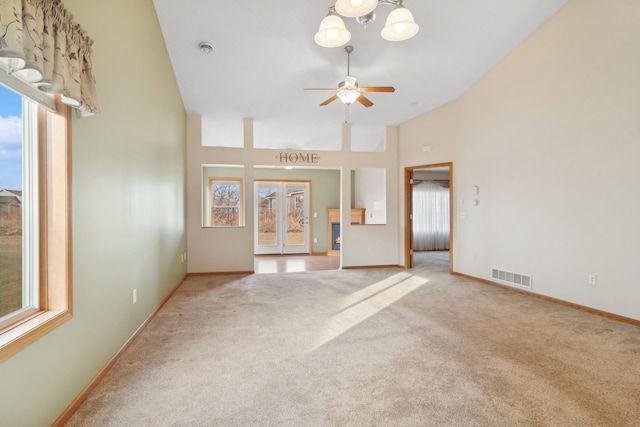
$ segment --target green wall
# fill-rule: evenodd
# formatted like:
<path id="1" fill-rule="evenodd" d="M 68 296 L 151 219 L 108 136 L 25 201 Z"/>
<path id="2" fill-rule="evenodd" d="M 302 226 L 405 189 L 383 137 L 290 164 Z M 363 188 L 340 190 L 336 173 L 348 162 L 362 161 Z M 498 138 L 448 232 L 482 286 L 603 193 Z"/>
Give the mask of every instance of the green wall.
<path id="1" fill-rule="evenodd" d="M 311 181 L 311 196 L 312 240 L 317 237 L 317 243 L 313 244 L 313 252 L 327 252 L 327 229 L 328 225 L 327 208 L 337 208 L 340 204 L 340 170 L 312 169 L 293 169 L 289 170 L 280 168 L 254 168 L 254 180 L 288 180 Z M 227 166 L 213 165 L 204 167 L 202 177 L 203 198 L 209 196 L 206 191 L 210 177 L 244 177 L 244 168 L 231 165 Z M 203 200 L 202 207 L 202 213 L 203 217 L 207 214 L 205 210 L 209 200 Z M 317 212 L 317 218 L 313 218 L 313 212 Z M 244 182 L 245 186 L 254 184 Z M 253 228 L 252 224 L 245 225 Z"/>
<path id="2" fill-rule="evenodd" d="M 92 0 L 63 0 L 66 7 L 94 40 L 94 68 L 103 114 L 93 117 L 72 119 L 73 305 L 73 319 L 0 364 L 0 425 L 15 427 L 50 426 L 186 274 L 186 263 L 181 263 L 181 255 L 186 251 L 185 204 L 186 116 L 154 9 L 152 0 L 114 0 L 107 2 Z M 132 304 L 132 289 L 137 289 L 138 303 Z"/>

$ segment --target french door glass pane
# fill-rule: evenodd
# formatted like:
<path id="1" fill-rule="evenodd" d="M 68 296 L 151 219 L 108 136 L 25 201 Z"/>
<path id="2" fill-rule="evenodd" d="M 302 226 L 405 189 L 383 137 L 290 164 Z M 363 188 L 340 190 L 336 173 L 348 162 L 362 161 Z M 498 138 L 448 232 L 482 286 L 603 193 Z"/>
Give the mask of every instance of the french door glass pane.
<path id="1" fill-rule="evenodd" d="M 305 193 L 304 188 L 288 187 L 287 190 L 287 225 L 287 234 L 286 232 L 287 245 L 305 245 L 305 232 L 304 199 Z"/>
<path id="2" fill-rule="evenodd" d="M 258 246 L 274 246 L 278 244 L 277 237 L 277 198 L 278 188 L 271 186 L 258 186 Z"/>

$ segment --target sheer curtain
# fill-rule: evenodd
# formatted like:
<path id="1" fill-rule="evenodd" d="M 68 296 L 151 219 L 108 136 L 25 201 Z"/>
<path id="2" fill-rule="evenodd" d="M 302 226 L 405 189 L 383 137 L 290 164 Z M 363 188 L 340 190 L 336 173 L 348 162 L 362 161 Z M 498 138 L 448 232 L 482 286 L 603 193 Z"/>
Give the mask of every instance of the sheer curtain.
<path id="1" fill-rule="evenodd" d="M 60 94 L 64 103 L 89 113 L 98 113 L 100 109 L 95 88 L 95 82 L 92 65 L 92 40 L 64 7 L 60 0 L 0 0 L 0 71 L 46 93 Z"/>
<path id="2" fill-rule="evenodd" d="M 450 215 L 450 200 L 448 184 L 446 186 L 430 181 L 425 181 L 413 186 L 413 230 L 414 250 L 418 251 L 431 250 L 449 250 L 449 239 L 450 231 L 449 227 Z"/>

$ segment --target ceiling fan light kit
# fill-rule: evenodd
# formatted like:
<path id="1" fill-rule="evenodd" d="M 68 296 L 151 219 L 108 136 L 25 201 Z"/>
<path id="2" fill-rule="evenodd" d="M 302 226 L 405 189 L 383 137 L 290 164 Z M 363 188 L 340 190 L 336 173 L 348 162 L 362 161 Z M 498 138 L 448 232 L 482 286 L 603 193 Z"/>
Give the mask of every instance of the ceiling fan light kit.
<path id="1" fill-rule="evenodd" d="M 340 88 L 342 89 L 338 89 L 337 94 L 338 97 L 344 104 L 349 105 L 356 101 L 360 96 L 360 92 L 356 89 L 351 89 L 345 88 L 347 89 Z"/>
<path id="2" fill-rule="evenodd" d="M 389 41 L 402 41 L 410 39 L 417 34 L 419 27 L 416 23 L 411 12 L 403 6 L 403 0 L 337 0 L 334 6 L 329 8 L 329 14 L 322 21 L 314 39 L 319 46 L 332 48 L 344 46 L 351 38 L 351 34 L 340 16 L 348 18 L 355 18 L 357 22 L 366 27 L 376 19 L 375 11 L 378 5 L 382 4 L 395 6 L 394 10 L 388 15 L 385 26 L 381 32 L 382 38 Z"/>
<path id="3" fill-rule="evenodd" d="M 353 51 L 353 46 L 348 45 L 344 49 L 347 54 L 347 74 L 344 81 L 340 82 L 337 88 L 306 88 L 303 90 L 324 90 L 335 91 L 335 95 L 334 95 L 319 105 L 324 107 L 339 98 L 344 104 L 348 106 L 357 101 L 367 108 L 375 105 L 361 93 L 366 92 L 394 92 L 396 89 L 390 86 L 360 87 L 355 76 L 350 75 L 350 56 Z"/>

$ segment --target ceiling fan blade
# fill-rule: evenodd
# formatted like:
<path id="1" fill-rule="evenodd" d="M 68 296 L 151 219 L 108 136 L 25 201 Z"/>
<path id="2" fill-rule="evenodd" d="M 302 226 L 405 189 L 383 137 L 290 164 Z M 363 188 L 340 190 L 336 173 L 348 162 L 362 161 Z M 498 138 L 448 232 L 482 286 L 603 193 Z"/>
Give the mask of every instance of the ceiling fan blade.
<path id="1" fill-rule="evenodd" d="M 377 87 L 360 87 L 360 91 L 363 92 L 395 92 L 395 88 L 394 87 L 386 86 L 381 86 Z"/>
<path id="2" fill-rule="evenodd" d="M 335 95 L 333 96 L 322 103 L 321 102 L 320 106 L 325 106 L 337 99 L 339 98 L 337 97 L 339 96 Z"/>
<path id="3" fill-rule="evenodd" d="M 362 95 L 360 95 L 357 99 L 358 103 L 359 102 L 366 107 L 370 107 L 374 105 L 370 100 Z"/>
<path id="4" fill-rule="evenodd" d="M 331 90 L 335 91 L 337 89 L 335 88 L 305 88 L 302 90 Z"/>

